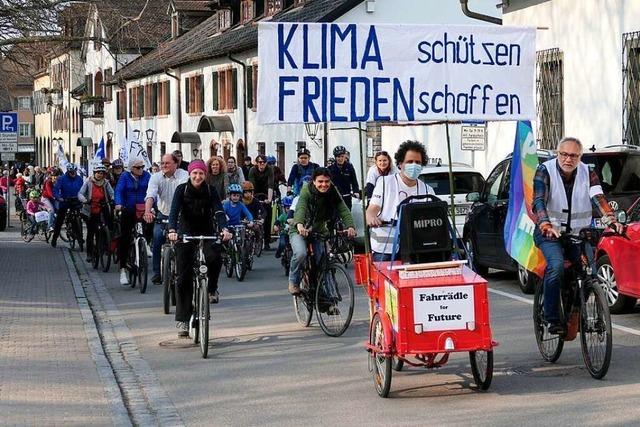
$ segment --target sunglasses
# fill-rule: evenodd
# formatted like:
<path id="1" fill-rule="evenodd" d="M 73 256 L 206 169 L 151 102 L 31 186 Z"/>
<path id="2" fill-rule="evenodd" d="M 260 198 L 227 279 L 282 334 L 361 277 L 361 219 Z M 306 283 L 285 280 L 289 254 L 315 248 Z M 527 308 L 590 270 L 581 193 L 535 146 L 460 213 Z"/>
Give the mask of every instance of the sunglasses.
<path id="1" fill-rule="evenodd" d="M 131 168 L 136 169 L 142 169 L 145 167 L 143 166 L 134 166 Z"/>

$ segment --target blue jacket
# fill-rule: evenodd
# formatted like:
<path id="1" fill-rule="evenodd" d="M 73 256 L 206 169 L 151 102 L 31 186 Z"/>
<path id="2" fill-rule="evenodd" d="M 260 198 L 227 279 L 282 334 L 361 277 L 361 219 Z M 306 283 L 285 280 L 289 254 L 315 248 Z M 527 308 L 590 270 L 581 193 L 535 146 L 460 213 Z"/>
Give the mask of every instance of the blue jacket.
<path id="1" fill-rule="evenodd" d="M 234 207 L 231 202 L 232 201 L 226 200 L 223 204 L 224 211 L 228 218 L 228 225 L 240 225 L 241 221 L 243 217 L 249 221 L 253 221 L 253 217 L 251 213 L 247 208 L 241 200 Z"/>
<path id="2" fill-rule="evenodd" d="M 130 210 L 135 210 L 135 204 L 144 204 L 148 185 L 151 175 L 146 170 L 141 177 L 137 180 L 132 176 L 130 172 L 124 172 L 118 181 L 115 191 L 115 204 L 123 206 L 123 208 Z"/>
<path id="3" fill-rule="evenodd" d="M 83 180 L 77 173 L 75 177 L 71 178 L 67 172 L 58 178 L 54 186 L 53 192 L 56 199 L 60 199 L 61 198 L 65 200 L 78 198 L 78 194 L 83 184 Z"/>
<path id="4" fill-rule="evenodd" d="M 348 162 L 345 162 L 342 167 L 338 166 L 337 162 L 328 167 L 331 176 L 331 180 L 338 190 L 338 192 L 342 195 L 350 194 L 352 192 L 359 193 L 360 190 L 355 170 L 352 164 Z"/>
<path id="5" fill-rule="evenodd" d="M 293 165 L 288 178 L 287 183 L 288 186 L 292 187 L 292 190 L 295 195 L 299 195 L 300 191 L 302 187 L 304 177 L 307 176 L 311 177 L 315 169 L 319 167 L 319 165 L 310 161 L 306 168 L 297 163 Z"/>

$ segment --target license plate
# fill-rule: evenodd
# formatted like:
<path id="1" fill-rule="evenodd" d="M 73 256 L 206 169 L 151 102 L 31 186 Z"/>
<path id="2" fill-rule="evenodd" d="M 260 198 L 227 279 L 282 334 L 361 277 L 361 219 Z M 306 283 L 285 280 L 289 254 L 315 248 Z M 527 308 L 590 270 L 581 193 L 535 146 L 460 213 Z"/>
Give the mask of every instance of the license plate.
<path id="1" fill-rule="evenodd" d="M 456 206 L 455 209 L 455 214 L 458 215 L 466 215 L 469 211 L 469 207 L 467 206 Z"/>

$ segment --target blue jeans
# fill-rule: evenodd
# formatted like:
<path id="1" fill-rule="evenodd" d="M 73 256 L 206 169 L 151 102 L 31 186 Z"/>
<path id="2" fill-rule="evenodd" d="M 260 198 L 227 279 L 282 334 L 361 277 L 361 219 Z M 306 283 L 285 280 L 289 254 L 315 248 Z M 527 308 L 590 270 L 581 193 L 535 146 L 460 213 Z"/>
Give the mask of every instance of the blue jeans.
<path id="1" fill-rule="evenodd" d="M 154 275 L 160 275 L 161 253 L 163 244 L 165 243 L 164 231 L 167 224 L 156 222 L 153 229 L 152 248 L 152 267 Z M 159 213 L 158 214 L 155 220 L 160 221 L 167 218 L 167 217 Z"/>
<path id="2" fill-rule="evenodd" d="M 536 245 L 542 252 L 547 264 L 544 274 L 543 282 L 544 310 L 545 320 L 550 323 L 558 323 L 560 320 L 560 312 L 559 308 L 560 296 L 560 292 L 564 285 L 564 262 L 565 258 L 569 260 L 573 263 L 580 262 L 580 249 L 579 245 L 572 245 L 569 249 L 568 253 L 564 253 L 561 243 L 555 239 L 550 239 L 543 236 L 538 227 L 536 227 L 534 233 L 534 241 Z M 586 247 L 587 257 L 594 273 L 593 262 L 593 250 L 587 242 Z"/>
<path id="3" fill-rule="evenodd" d="M 297 233 L 292 233 L 290 236 L 290 242 L 292 249 L 292 257 L 290 266 L 289 283 L 299 286 L 301 282 L 303 270 L 307 254 L 307 243 L 304 237 L 303 237 Z M 312 244 L 315 257 L 315 263 L 319 262 L 324 251 L 324 244 L 320 241 L 313 241 Z"/>

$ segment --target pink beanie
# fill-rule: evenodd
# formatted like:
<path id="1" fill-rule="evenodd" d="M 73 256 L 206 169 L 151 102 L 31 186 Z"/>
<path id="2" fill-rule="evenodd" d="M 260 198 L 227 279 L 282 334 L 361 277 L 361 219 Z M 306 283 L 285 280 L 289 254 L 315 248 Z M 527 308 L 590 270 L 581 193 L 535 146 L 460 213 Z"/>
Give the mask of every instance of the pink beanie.
<path id="1" fill-rule="evenodd" d="M 206 165 L 203 160 L 199 159 L 198 159 L 191 161 L 188 166 L 188 171 L 190 174 L 193 170 L 198 169 L 199 169 L 206 173 Z"/>

